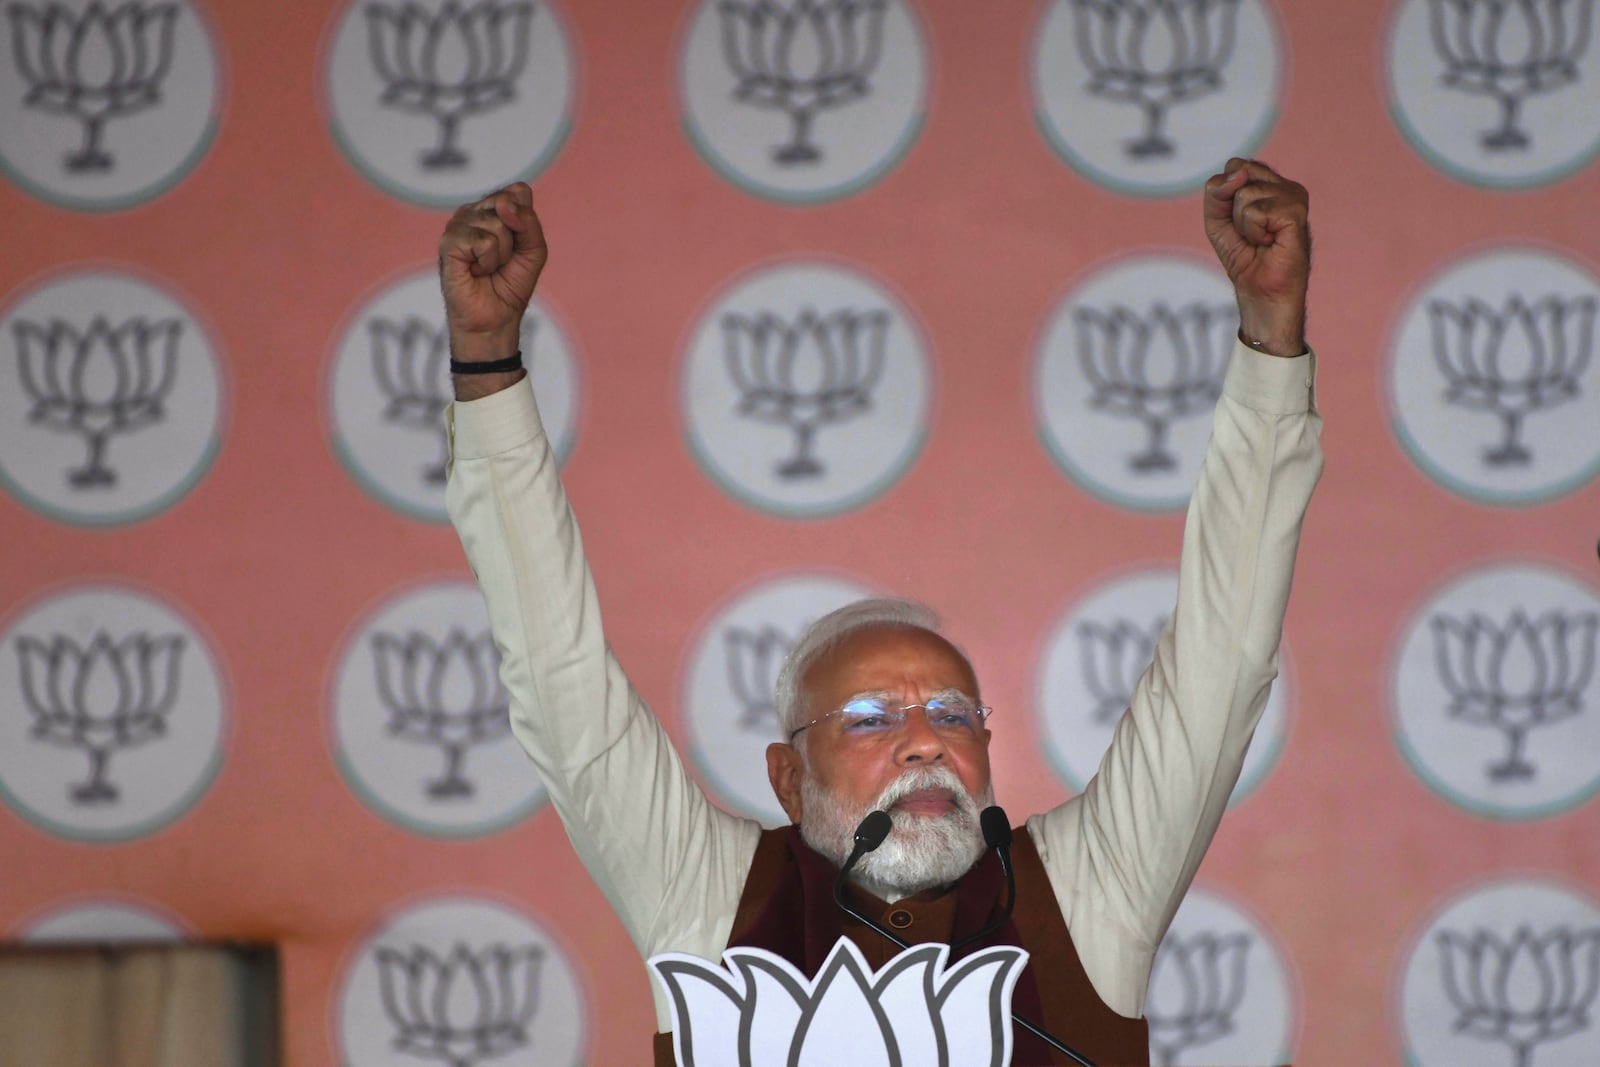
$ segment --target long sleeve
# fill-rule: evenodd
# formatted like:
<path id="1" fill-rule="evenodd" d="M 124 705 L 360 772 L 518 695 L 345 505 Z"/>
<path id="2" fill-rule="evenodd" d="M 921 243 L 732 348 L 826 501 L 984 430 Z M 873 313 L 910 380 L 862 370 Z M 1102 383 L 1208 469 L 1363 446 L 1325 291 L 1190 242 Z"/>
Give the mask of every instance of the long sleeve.
<path id="1" fill-rule="evenodd" d="M 488 605 L 491 627 L 502 658 L 501 677 L 510 696 L 512 730 L 539 772 L 576 851 L 644 956 L 669 949 L 716 957 L 725 945 L 759 834 L 759 825 L 717 809 L 689 777 L 664 730 L 630 683 L 605 640 L 594 586 L 574 520 L 528 384 L 524 382 L 479 400 L 457 403 L 447 413 L 452 444 L 446 503 Z"/>
<path id="2" fill-rule="evenodd" d="M 1278 650 L 1303 516 L 1322 467 L 1321 421 L 1314 404 L 1314 354 L 1282 360 L 1236 344 L 1197 487 L 1190 501 L 1183 540 L 1177 604 L 1094 776 L 1080 795 L 1028 822 L 1086 971 L 1105 1003 L 1126 1016 L 1141 1015 L 1153 957 L 1219 824 L 1277 671 Z"/>

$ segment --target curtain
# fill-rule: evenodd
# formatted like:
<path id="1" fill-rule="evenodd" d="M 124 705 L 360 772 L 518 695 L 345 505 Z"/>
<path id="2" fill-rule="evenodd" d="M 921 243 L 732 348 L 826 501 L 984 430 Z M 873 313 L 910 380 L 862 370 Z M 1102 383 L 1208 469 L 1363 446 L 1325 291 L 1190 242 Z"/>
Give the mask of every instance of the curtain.
<path id="1" fill-rule="evenodd" d="M 184 945 L 38 949 L 10 947 L 0 953 L 0 1048 L 4 1062 L 39 1067 L 265 1067 L 276 1062 L 274 1026 L 262 1027 L 262 998 L 275 999 L 275 980 L 263 980 L 259 950 Z"/>

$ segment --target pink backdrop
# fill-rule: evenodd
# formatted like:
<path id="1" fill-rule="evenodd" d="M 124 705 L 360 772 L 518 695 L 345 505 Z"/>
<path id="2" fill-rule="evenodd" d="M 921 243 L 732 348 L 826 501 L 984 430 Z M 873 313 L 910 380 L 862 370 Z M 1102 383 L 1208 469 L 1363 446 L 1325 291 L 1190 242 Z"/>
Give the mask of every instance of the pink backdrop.
<path id="1" fill-rule="evenodd" d="M 998 796 L 1017 820 L 1069 795 L 1043 753 L 1036 694 L 1046 638 L 1074 602 L 1129 568 L 1176 561 L 1182 512 L 1121 509 L 1069 479 L 1040 441 L 1032 385 L 1044 323 L 1063 296 L 1115 258 L 1151 250 L 1206 253 L 1196 195 L 1123 196 L 1070 166 L 1041 133 L 1029 72 L 1046 5 L 914 1 L 929 73 L 922 128 L 902 161 L 858 193 L 810 205 L 780 204 L 720 178 L 685 135 L 677 64 L 695 4 L 559 2 L 575 76 L 568 136 L 533 183 L 553 252 L 540 292 L 571 337 L 581 382 L 574 446 L 563 469 L 618 656 L 681 742 L 686 663 L 709 617 L 755 581 L 795 568 L 836 572 L 933 603 L 975 660 L 995 715 Z M 54 518 L 17 491 L 0 497 L 6 627 L 56 593 L 88 582 L 127 585 L 172 605 L 204 635 L 221 669 L 226 710 L 219 771 L 195 803 L 155 831 L 95 842 L 53 830 L 13 805 L 0 819 L 0 928 L 15 935 L 72 900 L 118 898 L 166 915 L 198 937 L 273 940 L 282 946 L 287 1063 L 341 1063 L 339 985 L 362 938 L 407 903 L 456 892 L 501 899 L 534 919 L 571 960 L 587 1007 L 582 1062 L 639 1062 L 653 1023 L 648 986 L 634 949 L 597 897 L 548 805 L 496 832 L 454 837 L 414 833 L 366 804 L 336 764 L 329 708 L 339 657 L 360 619 L 420 581 L 469 577 L 453 530 L 407 516 L 360 488 L 334 452 L 329 397 L 334 353 L 357 308 L 379 287 L 427 267 L 447 211 L 392 196 L 364 178 L 329 133 L 329 51 L 345 8 L 290 2 L 189 3 L 180 14 L 208 25 L 220 72 L 214 141 L 172 189 L 115 210 L 72 210 L 18 175 L 15 139 L 1 196 L 0 307 L 86 266 L 135 271 L 177 297 L 208 333 L 223 387 L 216 460 L 180 499 L 146 518 L 95 525 Z M 1396 742 L 1394 664 L 1411 620 L 1450 582 L 1496 563 L 1541 564 L 1595 598 L 1599 492 L 1589 473 L 1534 500 L 1498 505 L 1443 486 L 1411 459 L 1394 430 L 1388 374 L 1402 317 L 1431 277 L 1470 254 L 1509 245 L 1538 249 L 1600 274 L 1600 171 L 1579 151 L 1560 177 L 1503 189 L 1436 170 L 1393 120 L 1387 47 L 1399 7 L 1391 3 L 1273 5 L 1282 50 L 1276 120 L 1256 154 L 1311 188 L 1316 251 L 1311 310 L 1328 465 L 1306 524 L 1286 630 L 1295 676 L 1284 750 L 1257 789 L 1227 816 L 1197 882 L 1235 902 L 1276 937 L 1294 982 L 1291 1054 L 1305 1064 L 1398 1062 L 1408 1045 L 1400 999 L 1408 952 L 1433 913 L 1478 883 L 1514 874 L 1556 883 L 1594 907 L 1600 843 L 1592 792 L 1600 757 L 1586 751 L 1589 779 L 1543 817 L 1496 818 L 1466 810 L 1415 775 Z M 753 266 L 796 254 L 866 269 L 913 311 L 935 380 L 921 456 L 885 493 L 833 517 L 797 521 L 766 514 L 722 491 L 690 454 L 679 396 L 689 335 L 715 296 Z M 1595 129 L 1600 67 L 1585 52 L 1576 84 L 1524 105 L 1528 120 Z M 1572 401 L 1595 448 L 1600 372 L 1591 362 Z M 1567 727 L 1600 716 L 1592 679 Z M 31 714 L 20 695 L 0 694 L 0 717 Z M 1481 1063 L 1510 1062 L 1506 1045 L 1488 1042 Z M 1248 82 L 1253 57 L 1238 56 L 1228 77 Z"/>

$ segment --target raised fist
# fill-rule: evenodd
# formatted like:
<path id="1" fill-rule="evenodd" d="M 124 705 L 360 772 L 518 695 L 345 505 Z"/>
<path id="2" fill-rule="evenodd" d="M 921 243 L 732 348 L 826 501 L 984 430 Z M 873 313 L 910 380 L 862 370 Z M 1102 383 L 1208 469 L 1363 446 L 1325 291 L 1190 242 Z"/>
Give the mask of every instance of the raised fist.
<path id="1" fill-rule="evenodd" d="M 1234 158 L 1205 184 L 1203 206 L 1206 234 L 1233 284 L 1240 309 L 1242 335 L 1273 355 L 1294 356 L 1304 351 L 1305 309 L 1310 267 L 1311 241 L 1308 220 L 1308 193 L 1302 185 L 1282 177 L 1261 162 Z"/>
<path id="2" fill-rule="evenodd" d="M 439 244 L 439 268 L 452 356 L 462 362 L 492 361 L 512 356 L 519 346 L 520 324 L 548 255 L 542 227 L 532 205 L 532 189 L 527 183 L 517 182 L 455 211 L 445 228 Z"/>

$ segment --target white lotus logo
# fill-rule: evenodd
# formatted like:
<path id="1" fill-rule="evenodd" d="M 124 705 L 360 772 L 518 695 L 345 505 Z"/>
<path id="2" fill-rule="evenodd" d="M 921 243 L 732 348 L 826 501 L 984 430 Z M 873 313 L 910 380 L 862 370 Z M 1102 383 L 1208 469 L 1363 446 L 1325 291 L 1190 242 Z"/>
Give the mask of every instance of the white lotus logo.
<path id="1" fill-rule="evenodd" d="M 853 943 L 841 937 L 813 979 L 808 979 L 786 960 L 758 948 L 733 948 L 723 953 L 724 967 L 694 956 L 672 953 L 652 957 L 648 963 L 671 995 L 676 1061 L 689 1067 L 762 1067 L 767 1064 L 848 1063 L 855 1067 L 998 1067 L 1009 1064 L 1013 1037 L 1009 1022 L 1012 992 L 1029 955 L 1019 947 L 997 947 L 971 954 L 946 970 L 949 946 L 932 944 L 910 947 L 873 973 Z"/>

